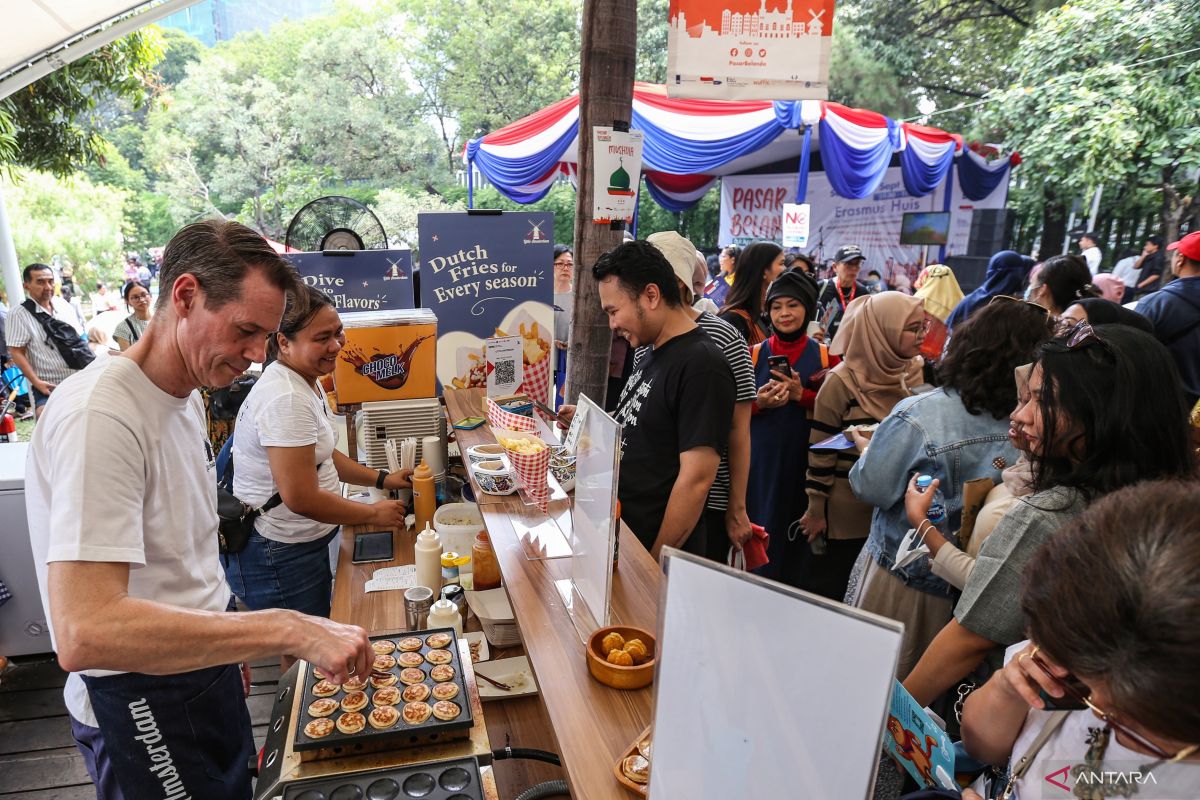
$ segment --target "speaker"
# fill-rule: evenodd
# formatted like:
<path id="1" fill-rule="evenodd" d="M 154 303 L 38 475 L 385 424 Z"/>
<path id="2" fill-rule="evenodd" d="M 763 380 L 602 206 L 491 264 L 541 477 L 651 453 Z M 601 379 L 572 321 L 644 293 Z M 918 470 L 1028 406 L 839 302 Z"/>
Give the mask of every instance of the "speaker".
<path id="1" fill-rule="evenodd" d="M 975 209 L 972 216 L 971 227 L 967 253 L 968 256 L 989 258 L 997 252 L 1009 248 L 1014 220 L 1014 216 L 1006 209 Z"/>
<path id="2" fill-rule="evenodd" d="M 964 294 L 968 293 L 982 285 L 990 257 L 960 256 L 948 256 L 945 264 L 951 268 Z"/>

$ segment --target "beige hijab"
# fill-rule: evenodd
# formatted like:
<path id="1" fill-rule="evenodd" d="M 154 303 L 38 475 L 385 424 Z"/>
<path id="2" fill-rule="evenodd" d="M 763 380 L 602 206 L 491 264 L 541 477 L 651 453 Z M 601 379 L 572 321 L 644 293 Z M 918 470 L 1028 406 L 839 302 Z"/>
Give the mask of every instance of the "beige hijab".
<path id="1" fill-rule="evenodd" d="M 850 303 L 830 348 L 830 353 L 843 356 L 843 361 L 836 368 L 863 409 L 878 421 L 884 419 L 898 401 L 912 395 L 911 387 L 920 385 L 922 376 L 922 358 L 903 358 L 898 352 L 902 331 L 912 322 L 924 319 L 923 302 L 918 298 L 893 291 L 861 296 Z"/>

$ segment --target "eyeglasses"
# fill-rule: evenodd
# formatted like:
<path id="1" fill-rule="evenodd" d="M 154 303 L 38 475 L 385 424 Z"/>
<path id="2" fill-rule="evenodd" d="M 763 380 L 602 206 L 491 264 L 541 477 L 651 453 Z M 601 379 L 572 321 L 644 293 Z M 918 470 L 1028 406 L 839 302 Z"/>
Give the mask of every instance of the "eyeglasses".
<path id="1" fill-rule="evenodd" d="M 1043 315 L 1048 315 L 1049 311 L 1044 307 L 1035 303 L 1019 298 L 1008 295 L 1000 294 L 992 297 L 989 301 L 988 305 L 1007 302 L 1016 303 L 1035 309 Z"/>
<path id="2" fill-rule="evenodd" d="M 1160 747 L 1149 741 L 1143 736 L 1122 723 L 1111 714 L 1103 710 L 1090 700 L 1090 689 L 1088 695 L 1081 692 L 1069 683 L 1054 675 L 1035 651 L 1030 658 L 1034 664 L 1045 674 L 1057 682 L 1061 687 L 1066 695 L 1077 702 L 1083 704 L 1108 725 L 1161 759 L 1170 760 L 1177 758 L 1180 754 L 1166 752 Z M 1185 754 L 1194 748 L 1189 747 L 1180 752 Z"/>
<path id="3" fill-rule="evenodd" d="M 554 261 L 553 265 L 557 267 L 566 267 L 573 266 L 573 261 Z"/>

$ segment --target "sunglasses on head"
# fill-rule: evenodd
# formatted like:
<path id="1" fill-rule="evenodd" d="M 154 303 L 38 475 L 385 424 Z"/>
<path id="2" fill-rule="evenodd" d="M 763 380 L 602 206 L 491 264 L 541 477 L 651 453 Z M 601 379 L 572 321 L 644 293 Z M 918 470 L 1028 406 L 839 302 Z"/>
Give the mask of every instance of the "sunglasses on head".
<path id="1" fill-rule="evenodd" d="M 1008 295 L 1000 294 L 992 297 L 988 304 L 990 305 L 1007 302 L 1016 303 L 1035 309 L 1043 315 L 1049 315 L 1048 310 L 1042 306 L 1026 300 Z"/>
<path id="2" fill-rule="evenodd" d="M 1066 352 L 1083 349 L 1093 345 L 1100 345 L 1110 356 L 1114 355 L 1111 348 L 1095 331 L 1087 321 L 1080 321 L 1069 326 L 1062 331 L 1057 339 L 1047 342 L 1045 346 L 1058 352 Z"/>

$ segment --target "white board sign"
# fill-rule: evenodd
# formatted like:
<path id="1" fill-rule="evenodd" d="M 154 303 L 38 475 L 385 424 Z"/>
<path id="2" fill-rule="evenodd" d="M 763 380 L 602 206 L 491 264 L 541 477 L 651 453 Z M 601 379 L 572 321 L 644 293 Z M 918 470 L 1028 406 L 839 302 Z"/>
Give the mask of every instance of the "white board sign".
<path id="1" fill-rule="evenodd" d="M 810 215 L 810 208 L 809 204 L 784 203 L 782 213 L 782 244 L 784 248 L 794 247 L 803 248 L 808 246 Z"/>
<path id="2" fill-rule="evenodd" d="M 643 135 L 641 131 L 618 132 L 611 127 L 595 126 L 593 130 L 593 221 L 597 223 L 608 223 L 614 220 L 623 220 L 631 224 L 635 212 L 642 165 Z"/>
<path id="3" fill-rule="evenodd" d="M 665 550 L 666 588 L 659 621 L 653 749 L 649 797 L 724 800 L 728 798 L 830 798 L 860 800 L 868 796 L 878 758 L 902 636 L 903 625 L 672 549 Z"/>

